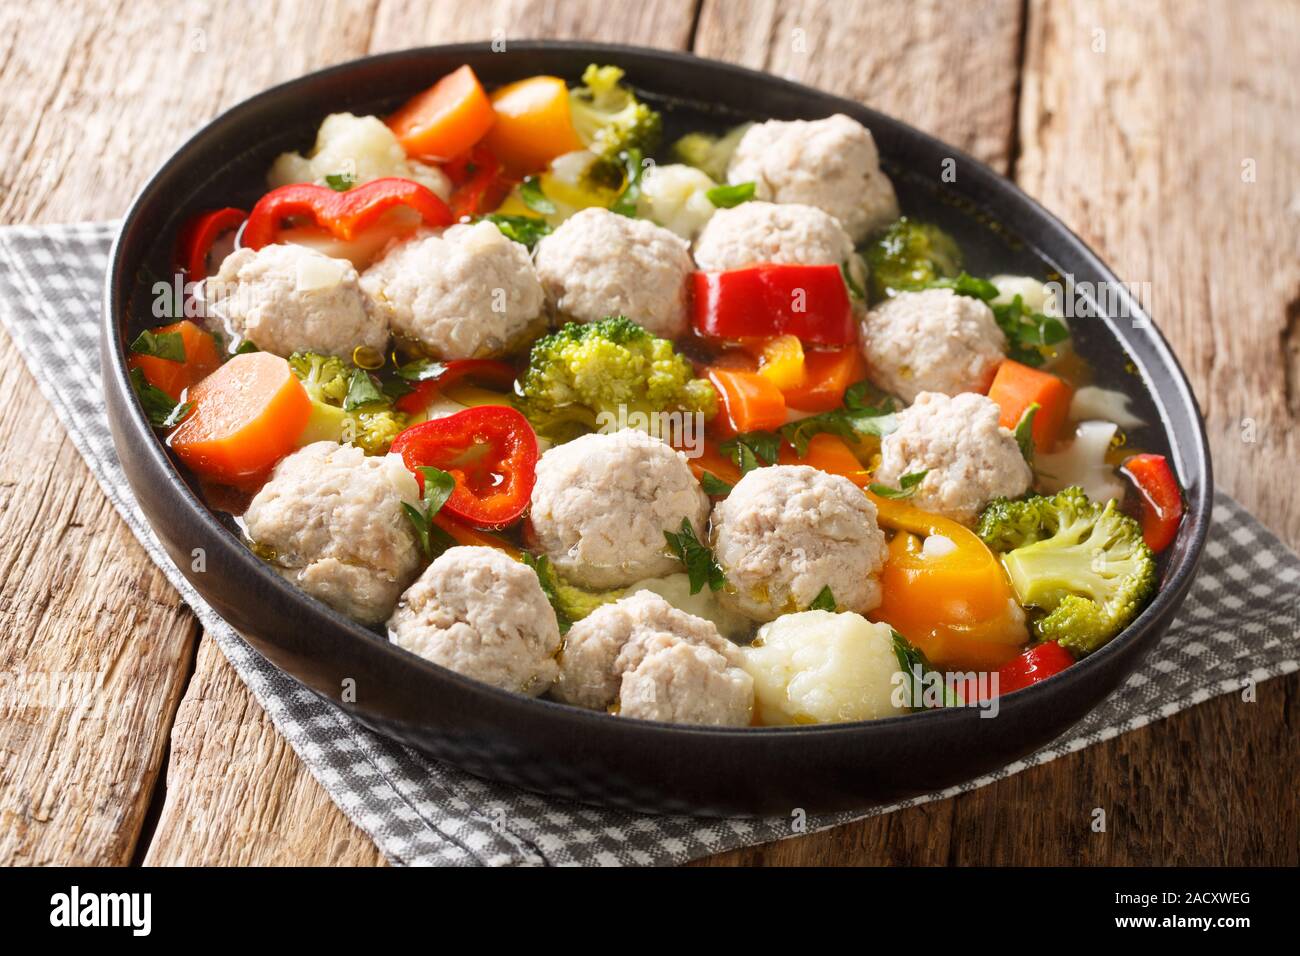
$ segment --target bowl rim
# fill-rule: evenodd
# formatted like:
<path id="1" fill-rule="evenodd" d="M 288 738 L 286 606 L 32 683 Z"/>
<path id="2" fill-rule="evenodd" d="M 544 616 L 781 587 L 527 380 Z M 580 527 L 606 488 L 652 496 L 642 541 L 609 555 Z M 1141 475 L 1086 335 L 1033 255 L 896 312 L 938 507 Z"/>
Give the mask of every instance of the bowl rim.
<path id="1" fill-rule="evenodd" d="M 451 681 L 504 707 L 590 723 L 606 730 L 616 722 L 626 734 L 681 735 L 751 740 L 888 733 L 900 726 L 927 727 L 967 720 L 976 707 L 937 708 L 871 720 L 811 725 L 752 727 L 718 727 L 639 720 L 611 722 L 606 714 L 499 689 L 418 657 L 334 610 L 273 572 L 218 521 L 209 506 L 193 492 L 166 450 L 165 443 L 149 423 L 129 381 L 124 336 L 119 334 L 118 315 L 125 315 L 136 278 L 125 260 L 124 241 L 164 176 L 241 115 L 308 82 L 390 62 L 437 56 L 478 55 L 491 51 L 493 40 L 416 47 L 364 56 L 300 75 L 247 97 L 195 129 L 153 172 L 134 196 L 111 245 L 102 299 L 101 328 L 103 386 L 129 396 L 127 416 L 134 436 L 140 440 L 154 484 L 184 508 L 221 552 L 221 561 L 236 561 L 242 573 L 254 575 L 282 600 L 294 603 L 316 624 L 333 627 L 369 644 L 370 650 L 436 680 Z M 1179 537 L 1187 540 L 1153 600 L 1134 621 L 1104 647 L 1048 679 L 1000 696 L 1001 703 L 1026 700 L 1084 683 L 1100 675 L 1104 663 L 1148 635 L 1180 603 L 1190 585 L 1204 550 L 1213 508 L 1213 474 L 1204 419 L 1187 376 L 1160 328 L 1117 276 L 1088 244 L 1015 182 L 959 148 L 863 103 L 770 73 L 677 50 L 577 40 L 510 40 L 502 58 L 514 52 L 559 51 L 613 59 L 626 54 L 668 69 L 686 64 L 804 95 L 812 94 L 850 115 L 858 114 L 953 157 L 964 171 L 1029 212 L 1051 235 L 1047 242 L 1027 243 L 1041 260 L 1050 258 L 1042 246 L 1064 247 L 1112 285 L 1130 317 L 1143 320 L 1133 333 L 1151 349 L 1148 359 L 1139 356 L 1110 313 L 1101 317 L 1129 360 L 1135 363 L 1154 398 L 1178 471 L 1184 462 L 1203 479 L 1192 490 L 1181 480 L 1187 505 Z M 1186 436 L 1177 435 L 1167 419 L 1166 406 L 1180 404 L 1197 426 Z M 654 82 L 637 76 L 632 85 L 654 93 Z M 1149 366 L 1168 373 L 1158 389 Z"/>

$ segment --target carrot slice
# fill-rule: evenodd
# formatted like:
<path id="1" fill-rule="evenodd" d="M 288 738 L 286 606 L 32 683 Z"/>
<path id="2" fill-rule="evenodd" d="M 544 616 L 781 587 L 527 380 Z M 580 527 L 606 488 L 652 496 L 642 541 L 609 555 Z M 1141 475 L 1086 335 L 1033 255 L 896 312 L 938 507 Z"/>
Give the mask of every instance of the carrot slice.
<path id="1" fill-rule="evenodd" d="M 544 170 L 554 157 L 585 148 L 572 125 L 567 87 L 561 78 L 550 76 L 536 76 L 503 86 L 491 95 L 491 104 L 497 119 L 485 138 L 485 146 L 513 172 L 523 174 Z"/>
<path id="2" fill-rule="evenodd" d="M 804 352 L 804 376 L 802 382 L 796 386 L 783 389 L 787 405 L 798 410 L 808 412 L 821 412 L 833 410 L 843 402 L 843 396 L 848 387 L 866 376 L 865 362 L 859 350 L 852 346 L 844 349 L 811 350 Z"/>
<path id="3" fill-rule="evenodd" d="M 410 99 L 388 119 L 388 124 L 408 154 L 425 158 L 450 159 L 466 152 L 487 134 L 495 119 L 492 105 L 472 69 L 465 65 L 443 77 L 430 88 Z"/>
<path id="4" fill-rule="evenodd" d="M 185 389 L 193 385 L 219 367 L 221 363 L 214 337 L 192 321 L 183 320 L 172 324 L 152 329 L 156 335 L 180 334 L 185 356 L 184 361 L 176 361 L 156 356 L 133 353 L 127 358 L 130 368 L 139 368 L 148 383 L 160 389 L 174 400 L 178 400 Z"/>
<path id="5" fill-rule="evenodd" d="M 786 422 L 786 401 L 779 389 L 768 378 L 756 373 L 713 367 L 708 370 L 708 377 L 718 391 L 721 399 L 722 413 L 714 421 L 721 430 L 736 433 L 777 429 Z"/>
<path id="6" fill-rule="evenodd" d="M 468 546 L 489 547 L 500 550 L 516 560 L 521 560 L 522 552 L 500 536 L 484 531 L 472 528 L 439 512 L 431 519 L 433 523 L 446 532 L 460 545 Z"/>
<path id="7" fill-rule="evenodd" d="M 1028 407 L 1035 402 L 1039 405 L 1032 427 L 1035 449 L 1040 452 L 1050 450 L 1060 433 L 1068 417 L 1072 394 L 1071 388 L 1061 378 L 1008 359 L 1000 365 L 987 396 L 998 404 L 1001 411 L 1000 424 L 1004 427 L 1014 430 Z"/>
<path id="8" fill-rule="evenodd" d="M 244 486 L 257 483 L 279 459 L 294 449 L 296 441 L 311 414 L 311 401 L 285 359 L 263 352 L 238 355 L 189 390 L 186 397 L 193 405 L 193 409 L 171 435 L 168 442 L 184 463 L 198 475 L 225 484 Z"/>

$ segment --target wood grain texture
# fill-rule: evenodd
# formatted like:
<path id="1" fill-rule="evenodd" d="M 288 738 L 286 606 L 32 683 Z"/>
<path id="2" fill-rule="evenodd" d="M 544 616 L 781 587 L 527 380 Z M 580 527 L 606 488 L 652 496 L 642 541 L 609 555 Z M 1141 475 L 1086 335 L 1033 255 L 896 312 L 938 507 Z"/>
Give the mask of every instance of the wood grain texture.
<path id="1" fill-rule="evenodd" d="M 165 800 L 145 860 L 145 865 L 384 865 L 383 858 L 367 835 L 340 812 L 277 731 L 213 641 L 205 638 L 200 645 L 194 674 L 174 721 Z"/>
<path id="2" fill-rule="evenodd" d="M 954 3 L 941 0 L 820 0 L 798 3 L 770 0 L 747 3 L 707 0 L 702 9 L 693 50 L 700 55 L 731 61 L 840 94 L 896 116 L 963 149 L 1002 172 L 1008 167 L 1013 139 L 1022 0 L 993 0 L 981 3 Z"/>
<path id="3" fill-rule="evenodd" d="M 1295 544 L 1300 537 L 1296 504 L 1285 483 L 1267 480 L 1292 456 L 1300 370 L 1296 262 L 1296 13 L 1285 2 L 1247 0 L 1240 16 L 1167 0 L 1136 12 L 1124 4 L 1031 4 L 1024 39 L 1027 72 L 1020 95 L 1021 2 L 704 2 L 695 25 L 693 0 L 437 3 L 386 0 L 87 5 L 31 1 L 0 5 L 0 156 L 0 222 L 42 222 L 119 216 L 137 187 L 194 125 L 272 83 L 370 51 L 457 40 L 550 35 L 680 47 L 775 72 L 862 100 L 941 136 L 1021 179 L 1107 256 L 1125 278 L 1152 281 L 1154 313 L 1188 367 L 1212 423 L 1220 481 Z M 380 856 L 297 760 L 209 639 L 197 644 L 196 625 L 96 490 L 77 455 L 50 417 L 7 338 L 0 334 L 0 387 L 33 398 L 0 405 L 0 675 L 103 673 L 93 712 L 33 706 L 34 695 L 0 683 L 0 862 L 150 863 L 376 864 Z M 1261 686 L 1255 704 L 1231 696 L 968 795 L 795 840 L 718 856 L 704 863 L 1297 863 L 1295 700 L 1300 677 Z M 147 847 L 136 844 L 164 758 L 167 788 Z M 1097 57 L 1088 47 L 1098 25 L 1107 31 L 1108 51 Z M 1242 418 L 1260 425 L 1256 443 L 1240 442 Z M 1256 159 L 1256 182 L 1239 182 L 1243 158 Z M 1096 807 L 1107 812 L 1106 833 L 1090 828 Z"/>

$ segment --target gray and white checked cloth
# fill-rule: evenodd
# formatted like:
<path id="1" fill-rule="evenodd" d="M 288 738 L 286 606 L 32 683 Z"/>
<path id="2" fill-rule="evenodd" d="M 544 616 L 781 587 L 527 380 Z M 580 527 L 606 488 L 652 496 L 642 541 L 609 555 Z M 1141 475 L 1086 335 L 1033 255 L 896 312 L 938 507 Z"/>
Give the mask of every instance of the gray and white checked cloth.
<path id="1" fill-rule="evenodd" d="M 487 781 L 430 760 L 372 732 L 265 661 L 210 609 L 168 559 L 133 497 L 112 447 L 101 392 L 97 331 L 103 280 L 115 223 L 0 228 L 0 318 L 107 496 L 192 609 L 285 737 L 342 810 L 365 831 L 393 864 L 507 865 L 512 864 L 671 864 L 728 849 L 790 837 L 790 819 L 704 819 L 630 814 L 557 801 Z M 1300 560 L 1233 500 L 1219 493 L 1202 568 L 1174 625 L 1125 685 L 1055 743 L 988 776 L 956 788 L 857 814 L 840 814 L 807 820 L 809 831 L 954 796 L 1158 720 L 1217 695 L 1297 670 L 1300 653 Z"/>

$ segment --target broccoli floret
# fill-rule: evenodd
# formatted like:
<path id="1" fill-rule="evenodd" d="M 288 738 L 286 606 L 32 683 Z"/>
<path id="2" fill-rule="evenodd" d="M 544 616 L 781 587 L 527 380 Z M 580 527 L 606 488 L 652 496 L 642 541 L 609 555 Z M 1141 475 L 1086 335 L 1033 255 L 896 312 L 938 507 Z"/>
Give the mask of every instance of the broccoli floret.
<path id="1" fill-rule="evenodd" d="M 962 259 L 960 249 L 954 240 L 936 226 L 902 217 L 894 222 L 867 244 L 863 252 L 869 266 L 872 301 L 878 301 L 902 291 L 923 289 L 940 277 L 954 277 L 960 272 Z"/>
<path id="2" fill-rule="evenodd" d="M 594 153 L 606 160 L 617 161 L 621 155 L 635 149 L 648 156 L 658 145 L 662 134 L 662 118 L 659 113 L 638 100 L 634 93 L 621 82 L 625 71 L 617 67 L 590 64 L 584 72 L 581 85 L 569 90 L 570 111 L 574 128 L 582 142 Z"/>
<path id="3" fill-rule="evenodd" d="M 694 377 L 690 361 L 676 353 L 670 341 L 656 337 L 624 316 L 614 316 L 592 324 L 570 323 L 535 342 L 520 384 L 521 407 L 540 433 L 559 442 L 599 427 L 602 413 L 613 416 L 667 412 L 701 413 L 710 419 L 718 410 L 717 394 L 709 382 Z"/>
<path id="4" fill-rule="evenodd" d="M 311 415 L 298 442 L 300 447 L 320 440 L 354 444 L 370 455 L 386 454 L 397 434 L 407 426 L 407 417 L 391 408 L 389 400 L 378 389 L 364 390 L 361 386 L 371 384 L 363 372 L 338 357 L 298 351 L 289 358 L 290 368 L 301 382 L 312 403 Z M 350 393 L 356 402 L 358 394 L 366 400 L 364 406 L 349 403 Z"/>
<path id="5" fill-rule="evenodd" d="M 623 591 L 588 591 L 566 582 L 558 574 L 547 556 L 535 556 L 524 551 L 522 559 L 537 575 L 543 591 L 554 609 L 561 632 L 567 632 L 573 623 L 584 618 L 601 606 L 619 599 L 623 595 Z"/>
<path id="6" fill-rule="evenodd" d="M 309 396 L 315 401 L 341 406 L 348 391 L 352 370 L 340 357 L 308 352 L 294 352 L 288 360 L 292 370 L 302 383 Z"/>
<path id="7" fill-rule="evenodd" d="M 673 157 L 681 162 L 699 169 L 718 182 L 725 182 L 727 169 L 731 158 L 740 140 L 752 124 L 748 123 L 739 125 L 720 137 L 702 132 L 694 132 L 684 135 L 673 144 L 670 150 Z"/>
<path id="8" fill-rule="evenodd" d="M 981 517 L 977 532 L 990 548 L 999 553 L 1021 605 L 1043 612 L 1032 621 L 1035 633 L 1041 640 L 1054 640 L 1077 654 L 1092 653 L 1113 638 L 1135 618 L 1158 589 L 1155 555 L 1145 543 L 1138 522 L 1119 511 L 1113 498 L 1103 505 L 1090 500 L 1080 487 L 1070 487 L 1052 496 L 1035 495 L 1019 500 L 999 499 L 990 504 Z"/>

